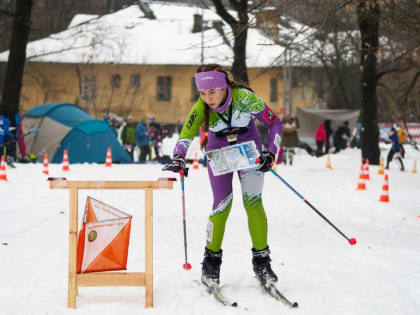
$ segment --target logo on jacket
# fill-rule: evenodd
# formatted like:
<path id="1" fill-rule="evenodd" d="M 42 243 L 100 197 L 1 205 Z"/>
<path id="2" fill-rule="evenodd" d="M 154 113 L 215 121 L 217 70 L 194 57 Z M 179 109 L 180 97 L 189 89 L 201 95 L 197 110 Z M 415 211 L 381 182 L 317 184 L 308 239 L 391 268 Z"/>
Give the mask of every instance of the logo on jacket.
<path id="1" fill-rule="evenodd" d="M 266 107 L 265 112 L 263 114 L 263 118 L 270 124 L 272 124 L 275 120 L 277 116 L 270 108 Z"/>

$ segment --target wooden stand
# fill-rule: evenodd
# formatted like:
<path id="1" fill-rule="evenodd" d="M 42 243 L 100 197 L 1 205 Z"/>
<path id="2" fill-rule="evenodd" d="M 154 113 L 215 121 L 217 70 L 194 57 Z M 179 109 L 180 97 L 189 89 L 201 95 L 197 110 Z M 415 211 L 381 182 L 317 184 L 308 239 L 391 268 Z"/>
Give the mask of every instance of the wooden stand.
<path id="1" fill-rule="evenodd" d="M 145 307 L 153 307 L 153 189 L 173 189 L 173 182 L 168 180 L 150 181 L 78 181 L 52 180 L 50 183 L 50 189 L 69 189 L 70 193 L 69 216 L 69 258 L 68 291 L 68 308 L 76 308 L 76 298 L 79 286 L 145 286 Z M 78 225 L 78 189 L 145 189 L 145 272 L 101 272 L 95 273 L 77 274 L 76 270 L 77 266 L 77 247 Z"/>

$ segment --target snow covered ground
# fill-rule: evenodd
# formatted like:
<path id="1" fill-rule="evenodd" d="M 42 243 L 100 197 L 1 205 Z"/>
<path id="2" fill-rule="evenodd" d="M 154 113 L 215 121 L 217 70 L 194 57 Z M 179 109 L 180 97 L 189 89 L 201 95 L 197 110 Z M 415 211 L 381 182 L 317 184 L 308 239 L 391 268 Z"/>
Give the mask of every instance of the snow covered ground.
<path id="1" fill-rule="evenodd" d="M 279 278 L 278 287 L 288 297 L 299 302 L 299 308 L 291 310 L 262 293 L 252 271 L 250 243 L 245 212 L 242 205 L 238 178 L 234 178 L 234 203 L 227 225 L 223 247 L 224 253 L 221 276 L 225 294 L 240 305 L 239 309 L 225 308 L 206 294 L 204 289 L 193 280 L 199 280 L 205 241 L 205 228 L 212 201 L 206 169 L 192 170 L 186 182 L 186 213 L 189 262 L 193 265 L 190 271 L 183 271 L 184 255 L 180 183 L 176 182 L 173 189 L 154 192 L 154 309 L 144 309 L 144 287 L 80 287 L 76 310 L 67 308 L 68 230 L 68 214 L 69 194 L 67 190 L 50 190 L 40 164 L 18 164 L 16 169 L 7 169 L 8 182 L 0 181 L 0 314 L 183 314 L 232 314 L 389 315 L 417 315 L 420 311 L 420 217 L 420 176 L 411 172 L 414 160 L 420 161 L 420 153 L 407 147 L 406 172 L 399 172 L 397 162 L 393 162 L 389 171 L 390 203 L 378 202 L 384 177 L 377 174 L 378 166 L 371 166 L 366 191 L 355 191 L 360 167 L 360 151 L 353 148 L 331 156 L 332 170 L 326 169 L 326 157 L 312 158 L 302 151 L 298 152 L 293 166 L 279 166 L 277 172 L 349 237 L 355 237 L 359 243 L 352 246 L 274 176 L 266 173 L 264 199 L 269 225 L 269 243 L 272 253 L 272 265 Z M 132 191 L 90 190 L 79 193 L 79 221 L 82 215 L 87 194 L 133 215 L 128 267 L 128 271 L 144 271 L 144 193 Z M 70 180 L 153 180 L 171 175 L 161 171 L 161 165 L 113 165 L 110 169 L 100 165 L 72 165 L 70 172 L 63 173 L 60 165 L 50 165 L 50 176 L 65 176 Z"/>

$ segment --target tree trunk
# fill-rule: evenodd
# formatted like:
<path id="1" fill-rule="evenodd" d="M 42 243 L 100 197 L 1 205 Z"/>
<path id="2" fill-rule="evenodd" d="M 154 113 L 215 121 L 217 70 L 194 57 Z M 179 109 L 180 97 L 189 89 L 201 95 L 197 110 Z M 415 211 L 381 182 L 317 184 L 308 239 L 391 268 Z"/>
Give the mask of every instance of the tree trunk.
<path id="1" fill-rule="evenodd" d="M 15 114 L 19 112 L 20 94 L 26 56 L 26 49 L 30 27 L 30 20 L 33 0 L 17 0 L 14 18 L 10 48 L 2 97 L 0 107 L 1 113 L 10 119 L 12 126 L 15 126 Z"/>
<path id="2" fill-rule="evenodd" d="M 241 83 L 248 84 L 249 80 L 247 72 L 246 59 L 246 54 L 247 32 L 247 25 L 243 26 L 240 22 L 237 27 L 238 31 L 234 32 L 235 37 L 233 50 L 234 56 L 234 60 L 232 66 L 232 72 L 234 80 Z"/>
<path id="3" fill-rule="evenodd" d="M 234 80 L 248 85 L 249 82 L 246 63 L 246 48 L 248 24 L 248 0 L 230 0 L 230 3 L 238 14 L 238 20 L 229 14 L 221 0 L 211 0 L 215 6 L 217 14 L 226 22 L 230 25 L 234 36 L 234 43 L 233 48 L 234 60 L 232 66 L 232 72 Z"/>
<path id="4" fill-rule="evenodd" d="M 378 106 L 376 90 L 378 81 L 377 76 L 377 61 L 376 54 L 378 50 L 380 10 L 379 6 L 373 2 L 368 0 L 360 1 L 357 10 L 357 15 L 361 37 L 361 67 L 362 71 L 361 78 L 361 113 L 360 118 L 362 126 L 361 131 L 361 142 L 362 162 L 368 159 L 371 164 L 378 165 L 380 154 L 379 147 L 378 110 Z"/>

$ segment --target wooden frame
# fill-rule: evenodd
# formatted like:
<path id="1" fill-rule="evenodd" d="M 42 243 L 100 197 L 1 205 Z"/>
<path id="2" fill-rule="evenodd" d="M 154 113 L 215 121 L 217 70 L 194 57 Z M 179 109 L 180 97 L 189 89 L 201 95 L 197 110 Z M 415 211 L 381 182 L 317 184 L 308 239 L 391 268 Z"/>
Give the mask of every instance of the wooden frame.
<path id="1" fill-rule="evenodd" d="M 50 181 L 49 189 L 69 189 L 70 194 L 69 211 L 69 259 L 68 282 L 68 308 L 76 308 L 76 298 L 79 286 L 145 286 L 145 307 L 153 307 L 153 189 L 173 189 L 173 182 L 167 179 L 155 181 L 68 181 L 61 179 Z M 78 225 L 78 189 L 145 189 L 145 272 L 97 272 L 81 274 L 77 274 L 77 247 Z"/>

